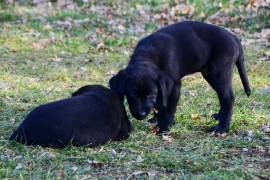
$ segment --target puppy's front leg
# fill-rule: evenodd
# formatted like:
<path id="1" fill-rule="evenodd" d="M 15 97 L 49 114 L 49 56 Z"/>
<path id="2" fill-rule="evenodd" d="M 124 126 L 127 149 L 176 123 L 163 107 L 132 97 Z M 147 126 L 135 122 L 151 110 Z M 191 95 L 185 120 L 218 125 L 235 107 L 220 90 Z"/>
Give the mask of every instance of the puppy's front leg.
<path id="1" fill-rule="evenodd" d="M 158 110 L 158 121 L 159 133 L 164 133 L 168 131 L 170 126 L 173 125 L 174 121 L 174 116 L 180 95 L 180 84 L 176 84 L 178 85 L 174 85 L 168 99 L 167 106 L 165 107 L 161 105 Z"/>

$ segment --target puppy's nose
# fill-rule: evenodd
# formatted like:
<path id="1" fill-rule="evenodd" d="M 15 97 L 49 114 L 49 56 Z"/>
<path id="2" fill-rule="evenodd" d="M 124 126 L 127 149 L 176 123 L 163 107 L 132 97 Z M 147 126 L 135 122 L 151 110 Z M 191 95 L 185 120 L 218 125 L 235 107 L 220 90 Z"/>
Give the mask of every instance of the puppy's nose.
<path id="1" fill-rule="evenodd" d="M 143 117 L 147 114 L 146 113 L 145 111 L 141 111 L 140 113 L 139 111 L 139 116 Z"/>

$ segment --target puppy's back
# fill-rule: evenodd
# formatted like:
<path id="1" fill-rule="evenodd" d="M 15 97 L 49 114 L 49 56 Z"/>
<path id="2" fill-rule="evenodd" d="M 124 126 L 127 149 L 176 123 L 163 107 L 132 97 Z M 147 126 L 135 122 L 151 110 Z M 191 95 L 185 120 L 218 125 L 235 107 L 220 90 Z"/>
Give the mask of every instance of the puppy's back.
<path id="1" fill-rule="evenodd" d="M 91 86 L 86 86 L 73 93 L 73 97 L 42 105 L 36 108 L 28 115 L 16 131 L 11 135 L 10 139 L 29 145 L 37 145 L 59 147 L 63 147 L 71 143 L 80 146 L 85 145 L 94 146 L 102 144 L 115 137 L 121 127 L 121 118 L 123 115 L 123 105 L 120 101 L 117 95 L 107 88 L 99 85 L 95 85 Z"/>

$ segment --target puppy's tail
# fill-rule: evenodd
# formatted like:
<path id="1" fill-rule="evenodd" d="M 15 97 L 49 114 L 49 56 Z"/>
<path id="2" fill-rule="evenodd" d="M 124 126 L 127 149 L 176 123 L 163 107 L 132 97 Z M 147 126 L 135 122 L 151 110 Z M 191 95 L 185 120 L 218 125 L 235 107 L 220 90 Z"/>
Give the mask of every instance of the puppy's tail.
<path id="1" fill-rule="evenodd" d="M 245 60 L 243 52 L 243 49 L 239 39 L 236 37 L 234 37 L 238 44 L 239 44 L 239 49 L 240 47 L 239 52 L 240 50 L 238 60 L 237 59 L 236 64 L 240 77 L 241 80 L 245 91 L 248 97 L 249 95 L 250 97 L 251 91 L 248 78 L 247 75 L 246 69 L 245 66 Z"/>

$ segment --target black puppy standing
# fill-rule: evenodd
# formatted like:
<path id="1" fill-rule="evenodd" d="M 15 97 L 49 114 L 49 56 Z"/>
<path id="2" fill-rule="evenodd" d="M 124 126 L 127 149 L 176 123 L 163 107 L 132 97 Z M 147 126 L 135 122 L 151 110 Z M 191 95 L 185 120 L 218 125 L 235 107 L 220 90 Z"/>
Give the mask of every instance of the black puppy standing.
<path id="1" fill-rule="evenodd" d="M 65 99 L 39 106 L 32 111 L 21 124 L 15 132 L 11 135 L 10 140 L 14 140 L 27 145 L 37 145 L 61 148 L 65 147 L 66 145 L 85 146 L 93 147 L 105 143 L 110 140 L 119 140 L 128 138 L 131 131 L 131 125 L 129 121 L 123 104 L 116 93 L 100 85 L 91 85 L 89 86 L 85 86 L 73 93 L 71 98 Z"/>
<path id="2" fill-rule="evenodd" d="M 244 64 L 244 59 L 243 50 L 239 40 L 236 36 L 223 28 L 213 25 L 200 22 L 184 21 L 163 28 L 139 41 L 132 55 L 127 68 L 122 70 L 110 80 L 110 87 L 119 94 L 122 98 L 126 95 L 132 115 L 139 120 L 145 118 L 154 107 L 159 111 L 153 116 L 157 120 L 160 134 L 167 131 L 169 127 L 174 121 L 174 117 L 178 100 L 180 95 L 181 79 L 186 75 L 197 72 L 201 72 L 203 76 L 213 89 L 217 92 L 221 107 L 218 113 L 212 115 L 215 119 L 219 120 L 219 124 L 209 129 L 210 132 L 214 131 L 219 133 L 228 132 L 233 111 L 234 97 L 232 86 L 232 73 L 234 65 L 236 64 L 246 93 L 249 96 L 251 92 Z"/>

